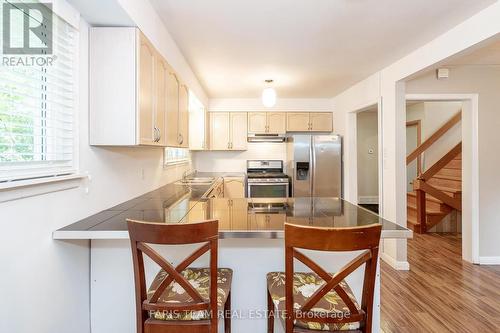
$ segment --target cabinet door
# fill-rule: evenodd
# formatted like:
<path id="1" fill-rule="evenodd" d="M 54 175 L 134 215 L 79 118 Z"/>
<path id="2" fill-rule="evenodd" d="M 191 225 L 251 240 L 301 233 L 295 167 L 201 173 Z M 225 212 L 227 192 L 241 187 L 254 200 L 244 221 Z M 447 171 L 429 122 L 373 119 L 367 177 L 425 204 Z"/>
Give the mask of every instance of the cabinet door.
<path id="1" fill-rule="evenodd" d="M 324 112 L 325 113 L 311 113 L 310 116 L 311 130 L 313 131 L 328 132 L 332 132 L 333 128 L 332 113 L 328 113 Z"/>
<path id="2" fill-rule="evenodd" d="M 248 113 L 248 132 L 251 133 L 266 133 L 267 131 L 267 116 L 266 112 L 252 112 Z"/>
<path id="3" fill-rule="evenodd" d="M 179 89 L 179 127 L 178 142 L 179 146 L 185 148 L 189 148 L 189 94 L 188 89 L 186 85 L 181 85 Z"/>
<path id="4" fill-rule="evenodd" d="M 179 113 L 179 83 L 178 79 L 176 75 L 170 67 L 167 83 L 166 103 L 167 103 L 166 130 L 166 145 L 172 147 L 177 147 L 178 145 L 177 141 L 178 137 Z"/>
<path id="5" fill-rule="evenodd" d="M 210 219 L 219 219 L 219 230 L 231 230 L 231 212 L 229 203 L 229 199 L 219 198 L 214 198 L 210 200 L 211 210 L 211 214 Z"/>
<path id="6" fill-rule="evenodd" d="M 224 180 L 224 196 L 228 198 L 244 198 L 245 196 L 245 182 L 244 178 L 236 177 L 225 177 Z"/>
<path id="7" fill-rule="evenodd" d="M 230 150 L 247 150 L 247 112 L 230 112 Z"/>
<path id="8" fill-rule="evenodd" d="M 206 149 L 207 119 L 207 113 L 205 108 L 201 106 L 194 106 L 190 105 L 189 110 L 189 150 L 202 150 Z"/>
<path id="9" fill-rule="evenodd" d="M 210 150 L 229 150 L 230 134 L 230 129 L 229 131 L 230 123 L 230 119 L 229 112 L 214 112 L 209 114 L 210 120 Z"/>
<path id="10" fill-rule="evenodd" d="M 309 125 L 310 120 L 309 113 L 287 113 L 287 123 L 286 127 L 287 131 L 309 131 L 310 123 Z"/>
<path id="11" fill-rule="evenodd" d="M 267 114 L 267 120 L 268 126 L 267 124 L 268 133 L 277 134 L 284 134 L 286 131 L 286 113 L 282 112 L 270 112 L 268 113 Z"/>
<path id="12" fill-rule="evenodd" d="M 162 57 L 158 53 L 156 57 L 155 74 L 155 116 L 154 125 L 157 130 L 157 144 L 163 146 L 165 145 L 165 132 L 166 106 L 166 101 L 167 79 L 169 71 L 168 66 Z"/>
<path id="13" fill-rule="evenodd" d="M 139 64 L 139 115 L 138 113 L 139 144 L 153 144 L 155 138 L 154 123 L 154 103 L 153 99 L 154 93 L 154 70 L 155 52 L 152 46 L 141 32 L 140 37 Z"/>
<path id="14" fill-rule="evenodd" d="M 231 230 L 248 230 L 248 201 L 245 199 L 239 199 L 229 199 L 229 201 L 231 212 Z"/>

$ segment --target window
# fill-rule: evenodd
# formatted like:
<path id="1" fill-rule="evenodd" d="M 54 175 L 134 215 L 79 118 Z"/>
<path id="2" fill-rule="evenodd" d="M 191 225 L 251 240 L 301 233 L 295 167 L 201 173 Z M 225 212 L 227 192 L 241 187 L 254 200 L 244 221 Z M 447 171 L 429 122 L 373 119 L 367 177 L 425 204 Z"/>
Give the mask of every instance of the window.
<path id="1" fill-rule="evenodd" d="M 189 163 L 190 160 L 189 149 L 185 148 L 173 148 L 167 147 L 166 149 L 165 147 L 164 159 L 164 163 L 165 165 L 169 165 L 185 163 Z"/>
<path id="2" fill-rule="evenodd" d="M 52 45 L 53 51 L 52 55 L 27 54 L 9 55 L 1 55 L 16 61 L 6 66 L 3 59 L 0 71 L 0 182 L 5 182 L 71 174 L 75 172 L 74 151 L 75 121 L 74 123 L 76 79 L 77 30 L 57 16 L 53 15 Z M 21 40 L 22 46 L 22 29 L 11 29 L 11 43 Z M 53 58 L 50 65 L 48 61 L 40 65 L 40 61 L 28 64 L 27 59 L 44 59 Z M 18 15 L 11 15 L 11 26 L 15 20 L 23 20 L 23 12 L 19 11 Z M 30 16 L 30 26 L 36 25 L 38 18 Z M 0 37 L 3 32 L 3 18 L 0 18 Z M 0 1 L 1 6 L 5 1 Z"/>

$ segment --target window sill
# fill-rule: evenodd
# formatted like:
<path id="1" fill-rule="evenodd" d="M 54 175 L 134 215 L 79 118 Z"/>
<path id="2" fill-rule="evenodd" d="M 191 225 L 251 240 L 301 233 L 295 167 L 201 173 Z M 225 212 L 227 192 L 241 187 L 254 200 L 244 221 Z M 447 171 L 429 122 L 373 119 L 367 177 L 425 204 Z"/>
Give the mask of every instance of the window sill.
<path id="1" fill-rule="evenodd" d="M 89 177 L 87 175 L 77 174 L 70 175 L 24 180 L 0 183 L 0 203 L 49 193 L 80 187 L 81 180 Z"/>
<path id="2" fill-rule="evenodd" d="M 189 164 L 190 160 L 188 159 L 184 160 L 181 160 L 168 162 L 164 164 L 164 168 L 168 168 L 168 167 L 181 165 L 185 164 Z"/>

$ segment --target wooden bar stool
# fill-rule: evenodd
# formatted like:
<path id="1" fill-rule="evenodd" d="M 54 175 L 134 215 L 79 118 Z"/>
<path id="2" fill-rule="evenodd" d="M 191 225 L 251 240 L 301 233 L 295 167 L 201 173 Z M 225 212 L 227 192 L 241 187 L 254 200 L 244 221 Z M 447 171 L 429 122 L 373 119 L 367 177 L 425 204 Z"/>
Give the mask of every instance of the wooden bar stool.
<path id="1" fill-rule="evenodd" d="M 381 231 L 381 225 L 373 225 L 364 227 L 344 228 L 318 228 L 285 224 L 285 272 L 272 272 L 267 274 L 268 296 L 268 310 L 270 315 L 268 321 L 268 333 L 273 333 L 275 313 L 283 320 L 286 333 L 308 333 L 321 331 L 340 332 L 358 332 L 368 333 L 372 332 L 372 321 L 374 289 Z M 344 266 L 333 275 L 327 272 L 312 260 L 297 249 L 303 249 L 321 251 L 356 251 L 363 250 L 363 252 Z M 365 263 L 361 306 L 357 301 L 347 283 L 344 279 Z M 310 268 L 312 272 L 302 273 L 294 272 L 294 257 Z"/>
<path id="2" fill-rule="evenodd" d="M 230 290 L 232 278 L 232 270 L 225 268 L 217 269 L 218 247 L 218 220 L 213 220 L 196 223 L 171 224 L 155 223 L 127 220 L 131 244 L 134 270 L 136 301 L 137 333 L 216 333 L 218 326 L 218 316 L 224 310 L 224 328 L 226 333 L 231 333 L 230 311 Z M 177 245 L 194 244 L 203 242 L 203 245 L 175 267 L 166 260 L 147 244 Z M 144 260 L 144 253 L 162 268 L 146 292 Z M 208 251 L 210 251 L 210 268 L 192 268 L 188 266 Z"/>

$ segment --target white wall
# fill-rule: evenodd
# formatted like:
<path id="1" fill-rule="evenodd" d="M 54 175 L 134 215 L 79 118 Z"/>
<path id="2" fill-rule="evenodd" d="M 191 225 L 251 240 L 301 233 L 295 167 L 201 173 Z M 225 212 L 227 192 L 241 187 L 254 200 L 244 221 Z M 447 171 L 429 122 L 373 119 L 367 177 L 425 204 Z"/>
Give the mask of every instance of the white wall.
<path id="1" fill-rule="evenodd" d="M 371 203 L 378 204 L 378 120 L 378 116 L 377 112 L 372 112 L 367 111 L 358 113 L 357 114 L 357 153 L 358 169 L 357 173 L 358 187 L 358 203 Z"/>
<path id="2" fill-rule="evenodd" d="M 79 124 L 78 131 L 80 170 L 88 173 L 93 177 L 89 183 L 82 181 L 82 187 L 8 202 L 0 203 L 0 209 L 3 230 L 0 234 L 0 247 L 2 272 L 0 276 L 0 332 L 31 333 L 86 333 L 90 332 L 89 323 L 89 245 L 87 241 L 52 241 L 52 231 L 151 190 L 179 178 L 185 167 L 177 167 L 165 170 L 162 165 L 163 157 L 162 149 L 148 148 L 98 148 L 88 146 L 88 45 L 88 25 L 82 21 L 80 29 L 80 57 Z M 87 185 L 89 193 L 84 192 Z"/>
<path id="3" fill-rule="evenodd" d="M 480 214 L 479 233 L 480 245 L 479 252 L 481 257 L 500 257 L 500 246 L 498 240 L 500 233 L 500 220 L 497 207 L 500 200 L 500 176 L 498 172 L 500 161 L 500 154 L 496 153 L 497 149 L 500 145 L 500 136 L 498 135 L 500 126 L 500 66 L 463 66 L 451 68 L 451 77 L 447 80 L 436 80 L 433 73 L 426 74 L 407 82 L 407 93 L 479 93 L 479 117 L 478 121 L 479 131 L 479 208 Z"/>
<path id="4" fill-rule="evenodd" d="M 500 33 L 500 1 L 478 13 L 437 38 L 380 71 L 348 89 L 334 98 L 333 102 L 335 106 L 335 118 L 344 123 L 345 136 L 348 141 L 353 134 L 349 114 L 366 106 L 380 102 L 382 106 L 381 111 L 382 116 L 381 135 L 383 155 L 382 186 L 382 216 L 402 225 L 406 225 L 406 165 L 405 161 L 406 149 L 405 145 L 397 144 L 405 135 L 405 88 L 403 80 L 416 75 L 427 69 L 436 67 L 446 59 L 478 44 Z M 382 257 L 395 267 L 407 267 L 406 248 L 406 241 L 385 241 Z M 346 179 L 346 194 L 351 195 L 349 189 L 356 185 L 350 183 L 349 171 L 352 167 L 351 152 L 345 152 L 346 157 L 344 168 Z M 477 255 L 472 248 L 464 249 L 464 258 L 470 260 Z M 495 253 L 500 256 L 500 249 L 496 249 Z M 346 144 L 346 149 L 353 148 Z"/>

